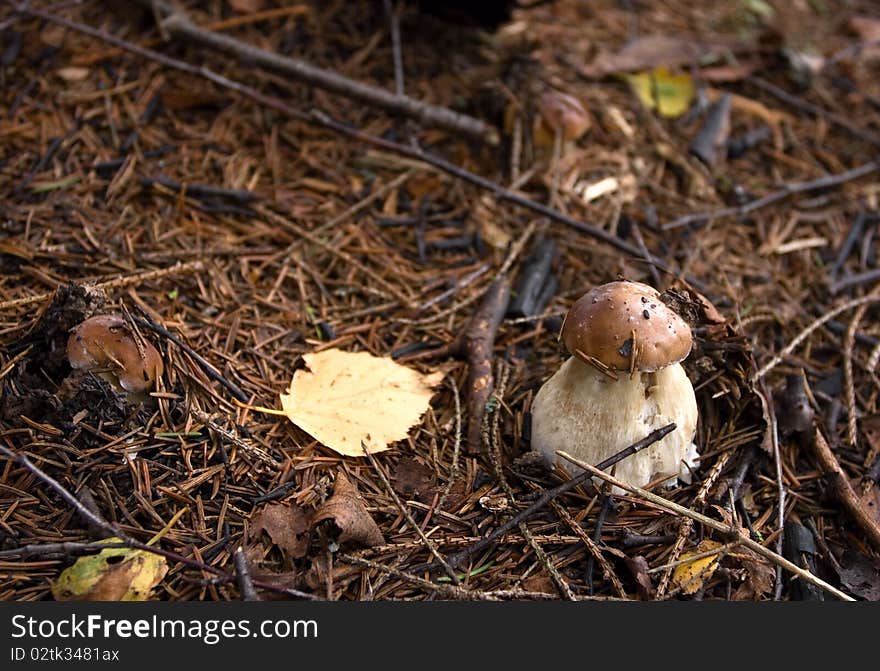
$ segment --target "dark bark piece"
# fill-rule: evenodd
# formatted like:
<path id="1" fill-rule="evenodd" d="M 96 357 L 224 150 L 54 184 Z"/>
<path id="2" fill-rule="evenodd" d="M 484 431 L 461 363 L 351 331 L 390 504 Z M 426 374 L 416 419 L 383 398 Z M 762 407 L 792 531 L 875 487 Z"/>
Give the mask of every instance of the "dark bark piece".
<path id="1" fill-rule="evenodd" d="M 813 424 L 815 414 L 806 394 L 804 379 L 801 374 L 792 374 L 787 377 L 786 386 L 778 395 L 779 408 L 778 421 L 781 434 L 785 437 L 810 430 Z"/>
<path id="2" fill-rule="evenodd" d="M 797 522 L 787 521 L 784 525 L 784 533 L 783 556 L 793 563 L 816 575 L 816 558 L 817 550 L 814 538 L 809 529 Z M 817 587 L 802 580 L 794 579 L 789 579 L 789 585 L 792 600 L 803 601 L 824 601 L 823 592 Z"/>
<path id="3" fill-rule="evenodd" d="M 508 316 L 516 318 L 523 317 L 531 317 L 541 312 L 554 294 L 558 281 L 551 273 L 552 269 L 552 264 L 557 255 L 557 247 L 555 241 L 550 237 L 541 237 L 534 244 L 521 268 L 514 287 L 507 312 Z"/>
<path id="4" fill-rule="evenodd" d="M 761 144 L 772 138 L 772 129 L 766 125 L 762 125 L 741 135 L 727 139 L 727 159 L 735 159 L 741 157 L 747 152 L 755 148 Z"/>
<path id="5" fill-rule="evenodd" d="M 705 122 L 691 143 L 690 151 L 710 167 L 716 166 L 720 160 L 726 157 L 726 145 L 730 130 L 730 122 L 731 98 L 730 94 L 726 94 L 710 106 Z"/>

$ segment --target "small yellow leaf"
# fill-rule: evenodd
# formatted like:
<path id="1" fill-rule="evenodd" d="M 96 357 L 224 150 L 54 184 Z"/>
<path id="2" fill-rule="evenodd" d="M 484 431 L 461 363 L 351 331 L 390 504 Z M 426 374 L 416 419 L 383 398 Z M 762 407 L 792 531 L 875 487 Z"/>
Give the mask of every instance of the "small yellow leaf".
<path id="1" fill-rule="evenodd" d="M 684 594 L 693 594 L 709 579 L 718 567 L 718 554 L 716 553 L 678 565 L 673 572 L 671 581 L 674 586 L 681 589 Z M 722 544 L 712 540 L 704 539 L 693 550 L 682 553 L 681 560 L 720 548 Z"/>
<path id="2" fill-rule="evenodd" d="M 371 453 L 387 450 L 389 443 L 406 438 L 409 430 L 427 409 L 435 387 L 443 377 L 442 372 L 425 375 L 395 362 L 390 357 L 376 357 L 366 352 L 349 353 L 335 348 L 303 356 L 308 369 L 295 372 L 287 394 L 280 394 L 282 408 L 291 421 L 328 447 L 345 456 L 364 456 L 362 445 Z"/>
<path id="3" fill-rule="evenodd" d="M 53 597 L 59 601 L 147 601 L 152 590 L 163 578 L 167 571 L 167 564 L 164 557 L 147 551 L 129 548 L 108 548 L 95 555 L 80 557 L 74 564 L 63 571 L 52 586 Z M 103 543 L 119 543 L 120 538 L 108 538 Z"/>
<path id="4" fill-rule="evenodd" d="M 695 88 L 691 76 L 686 73 L 674 74 L 664 67 L 659 67 L 652 70 L 632 75 L 622 75 L 642 103 L 649 109 L 656 109 L 661 116 L 668 117 L 678 117 L 688 110 L 695 95 Z"/>

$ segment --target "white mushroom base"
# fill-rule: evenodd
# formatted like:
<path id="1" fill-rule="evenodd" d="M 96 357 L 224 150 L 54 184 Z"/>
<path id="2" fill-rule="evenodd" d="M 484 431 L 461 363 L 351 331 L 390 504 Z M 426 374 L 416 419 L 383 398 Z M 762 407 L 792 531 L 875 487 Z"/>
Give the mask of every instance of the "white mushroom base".
<path id="1" fill-rule="evenodd" d="M 651 373 L 636 373 L 632 379 L 627 371 L 619 371 L 617 382 L 577 358 L 571 356 L 538 391 L 531 406 L 531 445 L 533 450 L 543 455 L 548 464 L 558 463 L 571 472 L 581 472 L 577 467 L 558 456 L 555 452 L 562 450 L 583 461 L 595 465 L 671 422 L 675 422 L 677 428 L 655 444 L 619 462 L 612 471 L 616 477 L 630 484 L 642 487 L 661 476 L 667 476 L 666 486 L 674 486 L 678 479 L 690 483 L 690 467 L 695 466 L 698 456 L 693 440 L 699 415 L 693 388 L 681 364 L 675 364 Z"/>

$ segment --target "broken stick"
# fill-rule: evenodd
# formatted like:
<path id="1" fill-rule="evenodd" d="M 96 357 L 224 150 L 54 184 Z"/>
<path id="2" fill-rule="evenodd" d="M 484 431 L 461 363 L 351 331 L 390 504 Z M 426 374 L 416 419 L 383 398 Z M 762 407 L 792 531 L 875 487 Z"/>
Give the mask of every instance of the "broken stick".
<path id="1" fill-rule="evenodd" d="M 457 132 L 496 146 L 499 141 L 498 131 L 490 125 L 476 118 L 456 112 L 448 108 L 425 103 L 400 93 L 392 93 L 384 89 L 348 78 L 338 73 L 318 67 L 303 60 L 276 54 L 241 41 L 235 38 L 202 28 L 193 23 L 186 13 L 164 1 L 154 0 L 141 0 L 141 4 L 154 7 L 164 16 L 159 25 L 162 31 L 186 42 L 194 42 L 215 51 L 236 57 L 242 62 L 291 77 L 317 87 L 387 111 L 414 119 L 428 126 L 434 126 Z"/>

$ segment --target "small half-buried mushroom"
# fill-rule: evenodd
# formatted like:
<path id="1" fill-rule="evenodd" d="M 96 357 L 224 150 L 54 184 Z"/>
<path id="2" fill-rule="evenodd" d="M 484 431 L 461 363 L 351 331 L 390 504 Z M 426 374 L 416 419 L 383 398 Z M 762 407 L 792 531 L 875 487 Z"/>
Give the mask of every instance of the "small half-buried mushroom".
<path id="1" fill-rule="evenodd" d="M 674 485 L 677 478 L 687 481 L 697 455 L 693 442 L 698 416 L 697 404 L 693 388 L 680 362 L 689 354 L 692 344 L 691 331 L 686 322 L 662 302 L 656 289 L 638 282 L 616 281 L 596 287 L 573 304 L 564 321 L 561 336 L 571 356 L 539 390 L 531 406 L 531 446 L 551 464 L 557 461 L 557 451 L 563 450 L 588 463 L 596 464 L 673 421 L 677 428 L 655 444 L 619 462 L 615 468 L 616 478 L 641 487 L 659 477 L 666 477 L 665 484 Z"/>
<path id="2" fill-rule="evenodd" d="M 537 147 L 552 148 L 558 136 L 563 146 L 580 138 L 592 125 L 591 116 L 579 99 L 571 95 L 555 89 L 548 89 L 541 93 L 538 102 L 539 109 L 534 121 L 533 139 Z"/>
<path id="3" fill-rule="evenodd" d="M 154 346 L 144 339 L 136 336 L 122 317 L 115 315 L 98 315 L 85 320 L 73 329 L 67 344 L 68 359 L 72 368 L 93 372 L 101 377 L 118 391 L 133 394 L 143 394 L 151 389 L 164 368 L 161 356 Z"/>

